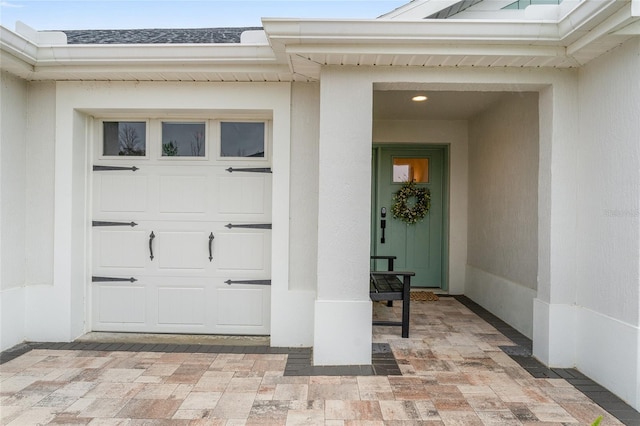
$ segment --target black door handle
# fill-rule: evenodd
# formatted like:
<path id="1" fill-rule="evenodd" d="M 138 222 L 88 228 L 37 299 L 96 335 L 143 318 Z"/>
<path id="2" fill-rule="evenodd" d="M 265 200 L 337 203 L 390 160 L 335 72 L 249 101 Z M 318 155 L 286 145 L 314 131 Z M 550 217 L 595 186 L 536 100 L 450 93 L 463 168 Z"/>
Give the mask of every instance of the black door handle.
<path id="1" fill-rule="evenodd" d="M 386 208 L 382 206 L 381 211 L 381 219 L 380 223 L 381 229 L 381 244 L 385 244 L 385 239 L 386 219 Z"/>
<path id="2" fill-rule="evenodd" d="M 152 260 L 154 259 L 153 250 L 153 240 L 155 239 L 155 235 L 153 231 L 152 231 L 149 237 L 149 244 L 150 260 Z"/>
<path id="3" fill-rule="evenodd" d="M 209 258 L 210 262 L 211 262 L 213 258 L 212 253 L 212 245 L 214 238 L 214 236 L 212 232 L 211 233 L 209 237 L 209 246 L 208 244 L 209 252 Z"/>

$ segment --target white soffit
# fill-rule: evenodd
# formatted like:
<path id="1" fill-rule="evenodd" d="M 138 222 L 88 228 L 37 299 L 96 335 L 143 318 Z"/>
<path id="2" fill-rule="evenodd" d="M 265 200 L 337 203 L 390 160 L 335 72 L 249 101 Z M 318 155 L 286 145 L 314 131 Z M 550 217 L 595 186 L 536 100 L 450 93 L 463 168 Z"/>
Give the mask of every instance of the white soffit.
<path id="1" fill-rule="evenodd" d="M 615 32 L 639 19 L 631 15 L 631 0 L 584 0 L 578 3 L 559 20 L 522 20 L 518 21 L 498 20 L 393 20 L 389 19 L 336 21 L 318 20 L 264 19 L 263 25 L 273 48 L 279 58 L 288 58 L 293 72 L 318 79 L 320 68 L 325 65 L 370 66 L 481 67 L 546 67 L 565 68 L 578 67 L 627 40 L 631 35 Z"/>

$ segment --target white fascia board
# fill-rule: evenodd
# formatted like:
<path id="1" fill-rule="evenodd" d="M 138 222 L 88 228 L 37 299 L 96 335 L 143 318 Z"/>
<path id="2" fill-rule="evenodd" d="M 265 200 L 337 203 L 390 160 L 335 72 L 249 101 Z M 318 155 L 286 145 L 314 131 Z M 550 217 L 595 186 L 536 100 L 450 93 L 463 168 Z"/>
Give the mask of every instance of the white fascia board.
<path id="1" fill-rule="evenodd" d="M 211 64 L 227 64 L 232 63 L 243 64 L 278 64 L 272 48 L 267 45 L 213 44 L 149 44 L 145 45 L 135 44 L 75 45 L 39 45 L 23 36 L 4 27 L 0 26 L 0 49 L 14 57 L 37 69 L 49 66 L 67 65 L 103 65 L 113 69 L 121 64 L 129 65 L 134 63 L 147 64 L 155 63 L 160 64 L 180 63 Z"/>
<path id="2" fill-rule="evenodd" d="M 35 43 L 16 33 L 0 25 L 0 49 L 4 52 L 8 53 L 30 65 L 35 65 L 37 59 L 38 47 Z"/>
<path id="3" fill-rule="evenodd" d="M 638 20 L 633 22 L 626 26 L 625 26 L 618 30 L 613 33 L 614 35 L 627 36 L 636 36 L 640 35 L 640 20 Z"/>
<path id="4" fill-rule="evenodd" d="M 600 38 L 610 34 L 619 36 L 632 35 L 617 31 L 630 25 L 637 18 L 633 18 L 631 14 L 630 5 L 621 9 L 620 9 L 610 16 L 604 21 L 567 47 L 567 52 L 569 55 L 573 55 L 580 50 L 586 47 Z"/>
<path id="5" fill-rule="evenodd" d="M 263 26 L 272 44 L 285 46 L 288 52 L 293 45 L 305 46 L 301 49 L 314 45 L 335 48 L 340 45 L 360 45 L 361 50 L 366 45 L 399 45 L 407 46 L 434 42 L 442 44 L 502 44 L 543 45 L 568 46 L 586 35 L 590 31 L 604 22 L 619 9 L 628 9 L 631 0 L 584 0 L 578 3 L 559 20 L 458 20 L 454 19 L 409 21 L 391 20 L 373 20 L 263 19 Z"/>
<path id="6" fill-rule="evenodd" d="M 26 80 L 30 79 L 34 72 L 34 67 L 23 60 L 18 58 L 7 52 L 3 50 L 0 50 L 0 69 L 14 75 Z"/>
<path id="7" fill-rule="evenodd" d="M 50 75 L 60 73 L 71 73 L 79 75 L 89 75 L 92 73 L 98 73 L 102 75 L 111 74 L 115 75 L 143 73 L 151 74 L 154 73 L 183 73 L 187 74 L 192 73 L 286 73 L 290 71 L 287 65 L 279 64 L 256 64 L 220 63 L 209 64 L 203 63 L 176 63 L 169 64 L 165 63 L 160 64 L 138 63 L 134 63 L 118 64 L 114 66 L 104 65 L 96 66 L 96 64 L 78 64 L 66 65 L 58 63 L 47 66 L 43 66 L 35 67 L 33 78 L 38 77 L 38 73 L 45 75 Z"/>
<path id="8" fill-rule="evenodd" d="M 270 39 L 285 44 L 347 44 L 360 43 L 364 44 L 397 43 L 416 44 L 430 41 L 471 42 L 557 42 L 560 37 L 557 26 L 554 22 L 467 20 L 433 20 L 411 21 L 355 20 L 286 20 L 264 19 L 263 25 Z"/>
<path id="9" fill-rule="evenodd" d="M 622 8 L 629 3 L 629 0 L 585 0 L 580 2 L 558 22 L 558 31 L 564 41 L 569 44 L 581 37 L 588 31 L 605 20 L 617 10 Z"/>
<path id="10" fill-rule="evenodd" d="M 286 52 L 291 55 L 320 54 L 328 53 L 342 55 L 431 55 L 435 56 L 444 55 L 477 56 L 485 55 L 492 56 L 523 56 L 556 57 L 565 55 L 566 50 L 563 46 L 549 45 L 495 44 L 485 44 L 481 43 L 469 44 L 424 43 L 419 45 L 408 45 L 382 44 L 362 46 L 358 44 L 346 45 L 293 45 L 287 47 Z"/>
<path id="11" fill-rule="evenodd" d="M 111 45 L 84 45 L 44 46 L 39 48 L 37 54 L 37 66 L 42 67 L 49 65 L 91 64 L 95 65 L 106 64 L 112 67 L 122 64 L 141 63 L 147 64 L 152 63 L 164 64 L 171 63 L 250 63 L 254 64 L 267 63 L 275 63 L 275 59 L 272 49 L 267 46 L 213 45 L 180 44 L 164 45 Z"/>

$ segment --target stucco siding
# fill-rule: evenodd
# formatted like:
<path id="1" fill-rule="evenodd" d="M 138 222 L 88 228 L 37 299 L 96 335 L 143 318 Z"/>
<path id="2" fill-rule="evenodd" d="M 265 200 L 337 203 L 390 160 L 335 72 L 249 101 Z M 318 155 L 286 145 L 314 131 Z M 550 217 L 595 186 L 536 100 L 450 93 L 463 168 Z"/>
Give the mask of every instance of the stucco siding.
<path id="1" fill-rule="evenodd" d="M 578 325 L 577 366 L 588 375 L 613 391 L 636 408 L 640 407 L 640 193 L 640 108 L 638 101 L 640 97 L 640 42 L 636 39 L 625 44 L 581 69 L 579 75 L 580 132 L 578 156 L 577 227 L 577 287 L 576 298 Z"/>
<path id="2" fill-rule="evenodd" d="M 290 230 L 290 280 L 289 287 L 293 290 L 304 290 L 315 291 L 317 280 L 318 222 L 318 192 L 319 150 L 318 146 L 319 130 L 319 83 L 292 83 L 291 133 L 291 197 Z"/>
<path id="3" fill-rule="evenodd" d="M 469 228 L 468 264 L 483 271 L 534 290 L 537 282 L 537 225 L 538 217 L 537 204 L 538 166 L 538 95 L 529 93 L 514 93 L 508 95 L 494 107 L 471 120 L 469 131 Z"/>
<path id="4" fill-rule="evenodd" d="M 578 304 L 626 322 L 639 325 L 640 260 L 640 132 L 640 78 L 640 41 L 630 42 L 613 52 L 593 62 L 581 70 L 579 79 L 581 115 L 578 179 L 581 183 L 578 193 L 579 210 L 578 221 L 578 285 L 583 291 L 578 291 Z"/>
<path id="5" fill-rule="evenodd" d="M 26 184 L 25 163 L 26 159 L 25 132 L 27 127 L 28 91 L 28 84 L 2 71 L 0 85 L 0 235 L 0 350 L 4 350 L 22 341 L 24 337 L 25 232 L 26 225 L 25 216 L 25 188 Z"/>
<path id="6" fill-rule="evenodd" d="M 55 98 L 56 83 L 50 82 L 30 82 L 29 86 L 28 103 L 28 127 L 26 131 L 26 156 L 28 160 L 26 164 L 26 221 L 28 225 L 26 229 L 26 285 L 32 285 L 53 284 L 53 250 L 54 218 L 52 213 L 54 206 L 54 177 L 55 129 L 56 109 Z"/>
<path id="7" fill-rule="evenodd" d="M 27 101 L 28 87 L 27 83 L 3 72 L 2 77 L 1 115 L 0 188 L 1 201 L 0 208 L 0 241 L 2 253 L 0 270 L 1 284 L 0 289 L 5 290 L 10 288 L 23 286 L 25 282 L 25 201 L 26 175 L 25 171 L 26 155 L 25 145 L 26 141 L 27 117 L 28 102 Z"/>

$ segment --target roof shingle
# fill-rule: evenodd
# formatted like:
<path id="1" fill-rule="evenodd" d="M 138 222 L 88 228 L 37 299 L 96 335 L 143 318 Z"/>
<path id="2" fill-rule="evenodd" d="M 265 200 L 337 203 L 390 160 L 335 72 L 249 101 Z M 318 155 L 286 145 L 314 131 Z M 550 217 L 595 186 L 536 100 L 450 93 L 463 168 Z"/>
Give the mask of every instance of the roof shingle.
<path id="1" fill-rule="evenodd" d="M 262 30 L 262 27 L 230 27 L 228 28 L 171 29 L 137 29 L 115 30 L 62 30 L 67 36 L 67 44 L 149 44 L 186 43 L 190 44 L 205 43 L 240 43 L 240 36 L 242 32 L 250 30 Z"/>

